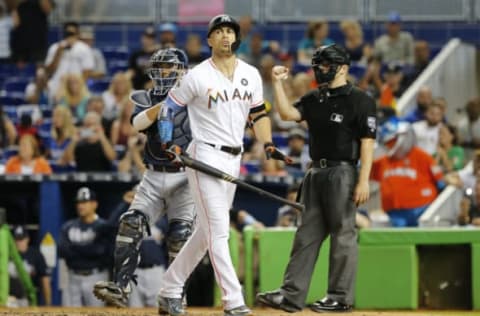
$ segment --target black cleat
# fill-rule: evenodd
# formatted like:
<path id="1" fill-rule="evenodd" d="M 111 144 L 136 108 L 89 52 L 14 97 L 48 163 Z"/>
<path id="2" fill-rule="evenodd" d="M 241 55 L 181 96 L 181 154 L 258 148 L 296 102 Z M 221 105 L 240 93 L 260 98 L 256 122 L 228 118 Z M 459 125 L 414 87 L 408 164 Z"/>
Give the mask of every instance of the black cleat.
<path id="1" fill-rule="evenodd" d="M 159 307 L 158 311 L 159 315 L 166 315 L 175 316 L 186 315 L 185 308 L 184 310 L 183 303 L 182 304 L 183 300 L 182 298 L 169 298 L 161 296 L 158 296 L 158 305 Z"/>
<path id="2" fill-rule="evenodd" d="M 122 289 L 120 286 L 113 282 L 107 281 L 98 281 L 94 286 L 93 292 L 96 297 L 100 300 L 104 302 L 109 306 L 124 307 L 128 307 L 128 302 L 130 291 L 129 289 Z"/>
<path id="3" fill-rule="evenodd" d="M 301 311 L 301 309 L 290 302 L 281 294 L 279 290 L 269 292 L 261 293 L 257 294 L 256 298 L 257 302 L 262 304 L 276 309 L 280 309 L 290 313 Z"/>
<path id="4" fill-rule="evenodd" d="M 310 304 L 310 309 L 313 311 L 320 313 L 348 313 L 352 311 L 352 306 L 347 304 L 341 303 L 332 299 L 326 297 L 321 300 L 317 301 L 311 305 Z"/>

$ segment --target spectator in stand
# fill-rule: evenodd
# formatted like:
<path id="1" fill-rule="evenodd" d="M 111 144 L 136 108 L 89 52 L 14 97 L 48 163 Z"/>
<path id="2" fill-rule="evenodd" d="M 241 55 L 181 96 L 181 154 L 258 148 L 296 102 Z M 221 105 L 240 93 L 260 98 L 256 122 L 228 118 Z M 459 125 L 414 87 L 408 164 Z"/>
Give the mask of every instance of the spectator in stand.
<path id="1" fill-rule="evenodd" d="M 19 150 L 18 154 L 10 158 L 7 162 L 5 166 L 5 174 L 22 174 L 26 175 L 37 174 L 51 174 L 52 170 L 47 160 L 40 156 L 40 152 L 38 143 L 34 136 L 30 135 L 22 135 L 19 141 Z"/>
<path id="2" fill-rule="evenodd" d="M 457 172 L 452 172 L 446 175 L 445 179 L 448 184 L 456 186 L 465 190 L 469 188 L 473 188 L 478 178 L 480 178 L 480 150 L 475 150 L 473 154 L 473 163 L 466 166 L 462 169 Z"/>
<path id="3" fill-rule="evenodd" d="M 256 31 L 249 36 L 249 44 L 243 53 L 238 53 L 238 57 L 258 68 L 259 68 L 262 58 L 266 52 L 264 51 L 263 46 L 263 36 L 261 32 Z"/>
<path id="4" fill-rule="evenodd" d="M 104 130 L 107 137 L 108 138 L 110 138 L 111 132 L 111 128 L 114 119 L 110 120 L 109 120 L 103 116 L 104 114 L 105 105 L 104 100 L 101 96 L 91 96 L 87 104 L 87 112 L 94 112 L 98 114 L 101 118 L 101 124 Z"/>
<path id="5" fill-rule="evenodd" d="M 230 220 L 231 226 L 233 226 L 237 231 L 242 232 L 245 227 L 250 226 L 251 226 L 256 229 L 261 229 L 265 228 L 264 224 L 251 215 L 249 212 L 243 209 L 239 209 L 231 208 L 229 214 L 230 212 Z"/>
<path id="6" fill-rule="evenodd" d="M 466 116 L 459 120 L 456 127 L 458 132 L 459 142 L 462 146 L 467 147 L 476 148 L 480 148 L 480 99 L 479 97 L 469 100 L 465 107 Z"/>
<path id="7" fill-rule="evenodd" d="M 293 161 L 292 163 L 287 165 L 286 168 L 289 173 L 303 174 L 307 169 L 307 165 L 310 160 L 308 152 L 308 147 L 305 146 L 306 140 L 306 133 L 303 129 L 299 128 L 293 128 L 289 131 L 288 138 L 288 149 L 287 151 L 288 155 Z"/>
<path id="8" fill-rule="evenodd" d="M 21 114 L 19 122 L 16 127 L 18 138 L 20 138 L 24 135 L 30 135 L 38 139 L 38 131 L 37 126 L 34 125 L 31 113 L 26 112 L 22 114 Z"/>
<path id="9" fill-rule="evenodd" d="M 284 205 L 278 209 L 277 221 L 276 226 L 285 227 L 298 227 L 301 222 L 301 212 L 297 209 L 296 209 L 289 205 Z M 287 189 L 286 199 L 293 202 L 297 201 L 297 197 L 300 189 L 300 184 L 292 184 Z"/>
<path id="10" fill-rule="evenodd" d="M 418 121 L 412 124 L 413 129 L 415 133 L 417 142 L 417 146 L 423 149 L 424 151 L 433 156 L 436 152 L 439 145 L 439 141 L 440 127 L 443 125 L 442 120 L 442 111 L 440 106 L 436 103 L 431 103 L 428 107 L 425 113 L 425 120 Z"/>
<path id="11" fill-rule="evenodd" d="M 10 119 L 3 111 L 3 107 L 1 105 L 0 107 L 0 152 L 1 152 L 6 148 L 9 146 L 14 145 L 15 142 L 17 137 L 17 132 L 14 125 Z"/>
<path id="12" fill-rule="evenodd" d="M 379 105 L 385 107 L 390 107 L 396 110 L 397 100 L 401 94 L 401 84 L 403 77 L 402 66 L 396 63 L 389 63 L 386 68 L 383 74 L 384 80 L 382 84 L 379 88 L 380 92 Z M 375 83 L 379 83 L 381 81 L 375 80 Z"/>
<path id="13" fill-rule="evenodd" d="M 415 137 L 410 123 L 399 121 L 394 117 L 383 124 L 380 130 L 380 138 L 387 150 L 387 154 L 374 161 L 371 172 L 371 179 L 380 183 L 382 207 L 389 217 L 393 227 L 417 226 L 419 218 L 438 195 L 438 190 L 442 190 L 445 185 L 442 179 L 442 171 L 431 156 L 415 145 Z"/>
<path id="14" fill-rule="evenodd" d="M 92 26 L 83 26 L 80 30 L 80 38 L 83 42 L 89 46 L 92 52 L 94 61 L 94 66 L 90 74 L 90 78 L 99 79 L 104 78 L 107 73 L 106 61 L 104 56 L 101 50 L 95 47 L 95 34 Z"/>
<path id="15" fill-rule="evenodd" d="M 416 106 L 407 114 L 402 119 L 408 122 L 412 123 L 426 119 L 425 118 L 425 113 L 429 105 L 433 102 L 433 98 L 431 89 L 427 86 L 423 86 L 419 88 L 416 97 Z"/>
<path id="16" fill-rule="evenodd" d="M 44 66 L 37 66 L 36 73 L 34 81 L 29 83 L 26 87 L 25 92 L 25 101 L 30 104 L 48 105 L 51 103 L 49 91 L 48 86 L 48 76 L 46 70 Z"/>
<path id="17" fill-rule="evenodd" d="M 116 152 L 106 136 L 101 123 L 101 118 L 99 114 L 94 112 L 88 112 L 85 116 L 82 127 L 80 127 L 79 134 L 79 141 L 75 144 L 74 153 L 77 171 L 88 172 L 107 172 L 112 170 L 112 162 L 116 157 Z"/>
<path id="18" fill-rule="evenodd" d="M 171 23 L 165 23 L 160 25 L 158 29 L 159 35 L 159 42 L 160 48 L 175 48 L 176 46 L 176 40 L 177 28 L 175 24 Z"/>
<path id="19" fill-rule="evenodd" d="M 50 269 L 48 268 L 44 257 L 37 247 L 31 246 L 29 234 L 25 226 L 15 226 L 12 231 L 16 247 L 23 261 L 26 272 L 29 274 L 38 293 L 43 295 L 37 295 L 41 305 L 50 306 L 52 302 L 51 294 Z M 18 304 L 19 306 L 26 307 L 28 306 L 28 302 L 27 294 L 22 284 L 15 267 L 11 261 L 9 267 L 10 294 L 15 294 L 17 301 L 21 300 L 27 304 Z"/>
<path id="20" fill-rule="evenodd" d="M 260 29 L 254 27 L 254 24 L 251 16 L 243 16 L 237 21 L 240 25 L 240 38 L 242 39 L 239 47 L 236 52 L 238 56 L 246 56 L 251 55 L 251 49 L 252 45 L 251 43 L 253 35 L 256 34 L 258 41 L 258 37 L 262 38 L 260 44 L 261 50 L 266 53 L 279 54 L 280 52 L 280 45 L 277 41 L 267 40 L 263 40 L 263 35 Z"/>
<path id="21" fill-rule="evenodd" d="M 62 83 L 56 97 L 57 102 L 60 106 L 64 106 L 68 108 L 72 113 L 74 117 L 76 122 L 81 122 L 83 119 L 87 111 L 87 105 L 90 95 L 86 84 L 84 80 L 80 75 L 76 74 L 68 74 L 62 82 Z"/>
<path id="22" fill-rule="evenodd" d="M 65 75 L 70 74 L 82 75 L 84 80 L 89 79 L 94 68 L 94 59 L 92 51 L 89 46 L 79 39 L 79 27 L 77 23 L 73 22 L 69 22 L 64 25 L 64 39 L 51 45 L 48 50 L 47 57 L 45 63 L 46 68 L 51 77 L 49 84 L 49 89 L 52 94 L 55 94 L 58 90 Z"/>
<path id="23" fill-rule="evenodd" d="M 124 103 L 118 118 L 112 124 L 110 140 L 113 145 L 122 145 L 126 146 L 128 141 L 129 137 L 137 134 L 130 121 L 134 108 L 133 102 L 128 101 Z"/>
<path id="24" fill-rule="evenodd" d="M 356 63 L 360 63 L 366 65 L 368 58 L 372 55 L 373 51 L 370 45 L 364 41 L 363 32 L 361 26 L 357 21 L 353 20 L 345 20 L 340 23 L 340 28 L 343 34 L 344 38 L 344 45 L 346 49 L 350 56 L 352 62 Z"/>
<path id="25" fill-rule="evenodd" d="M 118 117 L 121 110 L 129 100 L 130 94 L 132 91 L 132 84 L 127 74 L 123 72 L 117 72 L 113 77 L 109 86 L 108 90 L 103 93 L 102 96 L 105 106 L 102 116 L 108 120 L 112 121 Z"/>
<path id="26" fill-rule="evenodd" d="M 73 118 L 71 112 L 65 107 L 57 106 L 53 112 L 52 120 L 52 124 L 50 136 L 46 146 L 47 157 L 52 160 L 60 167 L 67 167 L 72 165 L 74 161 L 73 156 L 73 152 L 76 134 L 76 129 L 73 123 Z"/>
<path id="27" fill-rule="evenodd" d="M 185 48 L 185 52 L 188 58 L 189 66 L 191 68 L 200 63 L 209 57 L 209 53 L 207 48 L 203 46 L 201 37 L 197 34 L 189 34 L 186 41 Z"/>
<path id="28" fill-rule="evenodd" d="M 143 174 L 146 169 L 145 165 L 143 161 L 143 152 L 146 139 L 144 134 L 139 133 L 139 134 L 129 137 L 127 143 L 127 149 L 123 157 L 119 161 L 117 167 L 118 172 L 135 174 L 139 176 Z"/>
<path id="29" fill-rule="evenodd" d="M 329 30 L 329 26 L 327 21 L 313 21 L 308 24 L 306 35 L 306 37 L 301 40 L 298 46 L 297 53 L 297 62 L 303 65 L 310 66 L 313 54 L 316 48 L 325 45 L 329 45 L 334 43 L 333 39 L 328 38 Z"/>
<path id="30" fill-rule="evenodd" d="M 14 24 L 14 28 L 11 33 L 11 44 L 13 61 L 19 65 L 27 63 L 39 63 L 43 62 L 47 50 L 48 36 L 48 16 L 54 8 L 54 0 L 24 0 L 19 2 L 17 7 L 12 13 Z"/>
<path id="31" fill-rule="evenodd" d="M 409 32 L 401 31 L 401 16 L 396 12 L 391 12 L 388 16 L 388 20 L 386 24 L 386 34 L 382 35 L 375 41 L 374 50 L 374 54 L 379 57 L 380 57 L 383 63 L 398 62 L 405 64 L 414 65 L 414 41 L 413 37 Z"/>
<path id="32" fill-rule="evenodd" d="M 10 32 L 13 26 L 13 22 L 12 18 L 8 13 L 5 6 L 4 2 L 0 2 L 0 64 L 7 63 L 11 62 L 10 56 L 11 58 L 10 41 Z"/>
<path id="33" fill-rule="evenodd" d="M 381 75 L 381 70 L 382 66 L 381 59 L 375 56 L 371 56 L 367 62 L 367 67 L 364 76 L 358 81 L 358 85 L 361 89 L 365 91 L 371 96 L 376 99 L 380 98 L 381 89 L 384 84 Z"/>
<path id="34" fill-rule="evenodd" d="M 132 79 L 133 88 L 137 90 L 142 89 L 148 89 L 151 82 L 150 78 L 147 76 L 146 71 L 151 55 L 159 48 L 156 42 L 156 35 L 154 27 L 147 27 L 144 31 L 141 37 L 141 49 L 134 52 L 129 58 L 129 63 L 128 76 Z"/>
<path id="35" fill-rule="evenodd" d="M 419 40 L 415 42 L 414 55 L 414 64 L 412 69 L 405 74 L 404 81 L 402 84 L 404 87 L 408 87 L 423 71 L 427 67 L 430 62 L 430 48 L 428 42 L 423 40 Z"/>
<path id="36" fill-rule="evenodd" d="M 439 131 L 439 146 L 438 146 L 434 157 L 435 157 L 437 164 L 441 166 L 444 173 L 461 170 L 464 166 L 465 158 L 465 153 L 463 148 L 458 145 L 456 137 L 456 131 L 454 127 L 450 125 L 442 124 Z"/>
<path id="37" fill-rule="evenodd" d="M 465 191 L 465 194 L 460 203 L 460 208 L 458 216 L 458 224 L 464 226 L 462 225 L 467 225 L 480 226 L 480 181 L 477 180 L 474 188 L 470 188 Z"/>

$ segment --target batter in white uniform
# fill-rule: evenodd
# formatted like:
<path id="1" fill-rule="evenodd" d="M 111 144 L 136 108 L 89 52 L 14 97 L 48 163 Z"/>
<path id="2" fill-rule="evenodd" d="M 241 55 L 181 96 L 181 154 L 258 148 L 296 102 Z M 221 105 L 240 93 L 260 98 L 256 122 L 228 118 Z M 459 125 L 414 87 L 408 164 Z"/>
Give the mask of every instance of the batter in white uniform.
<path id="1" fill-rule="evenodd" d="M 283 158 L 282 154 L 275 148 L 271 140 L 271 123 L 265 111 L 261 77 L 257 69 L 238 59 L 233 53 L 240 43 L 239 35 L 240 27 L 234 19 L 227 15 L 219 15 L 210 20 L 208 32 L 208 43 L 212 51 L 212 56 L 188 72 L 176 87 L 171 90 L 163 106 L 167 106 L 175 113 L 187 105 L 193 139 L 187 150 L 190 157 L 216 167 L 234 176 L 239 176 L 243 137 L 246 123 L 251 118 L 255 133 L 259 141 L 265 143 L 266 152 L 273 158 Z M 228 246 L 229 228 L 229 210 L 233 201 L 236 185 L 210 176 L 188 168 L 187 174 L 197 213 L 197 224 L 192 236 L 180 251 L 176 259 L 167 270 L 159 297 L 159 312 L 174 315 L 184 315 L 185 311 L 181 303 L 182 290 L 185 282 L 207 250 L 211 260 L 216 280 L 221 290 L 224 307 L 224 314 L 229 316 L 250 314 L 251 312 L 245 305 L 241 287 L 232 264 Z"/>

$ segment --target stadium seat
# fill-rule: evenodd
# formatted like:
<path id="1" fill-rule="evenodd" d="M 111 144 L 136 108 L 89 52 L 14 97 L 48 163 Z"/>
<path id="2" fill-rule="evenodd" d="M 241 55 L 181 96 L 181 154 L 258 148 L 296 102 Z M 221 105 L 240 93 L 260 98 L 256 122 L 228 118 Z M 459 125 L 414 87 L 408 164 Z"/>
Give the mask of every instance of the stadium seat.
<path id="1" fill-rule="evenodd" d="M 261 171 L 261 165 L 259 161 L 255 161 L 251 160 L 253 161 L 248 161 L 243 163 L 243 166 L 247 169 L 248 173 L 257 173 Z"/>
<path id="2" fill-rule="evenodd" d="M 20 105 L 24 103 L 23 93 L 21 96 L 19 94 L 13 93 L 8 94 L 3 91 L 0 94 L 0 104 L 10 106 Z"/>
<path id="3" fill-rule="evenodd" d="M 107 90 L 110 84 L 111 79 L 109 77 L 108 79 L 104 79 L 92 80 L 88 82 L 88 86 L 91 93 L 96 94 L 100 94 Z"/>
<path id="4" fill-rule="evenodd" d="M 288 137 L 286 133 L 277 132 L 272 134 L 272 139 L 276 147 L 288 147 Z"/>
<path id="5" fill-rule="evenodd" d="M 28 85 L 29 81 L 29 79 L 18 77 L 16 77 L 12 78 L 6 79 L 3 85 L 3 90 L 4 90 L 8 93 L 14 92 L 19 93 L 24 93 L 27 85 Z"/>

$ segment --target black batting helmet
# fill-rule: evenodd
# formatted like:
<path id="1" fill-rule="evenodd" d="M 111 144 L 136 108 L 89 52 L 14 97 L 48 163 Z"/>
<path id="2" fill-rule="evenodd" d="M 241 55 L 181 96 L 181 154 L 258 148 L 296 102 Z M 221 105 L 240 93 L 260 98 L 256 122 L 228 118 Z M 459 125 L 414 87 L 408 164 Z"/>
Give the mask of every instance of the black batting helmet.
<path id="1" fill-rule="evenodd" d="M 207 37 L 211 36 L 210 35 L 214 30 L 223 26 L 228 26 L 232 28 L 234 30 L 236 38 L 235 42 L 232 45 L 232 51 L 235 51 L 238 47 L 239 46 L 241 41 L 240 36 L 240 26 L 238 22 L 232 17 L 229 15 L 225 14 L 221 14 L 216 16 L 211 19 L 208 25 L 208 30 Z"/>

